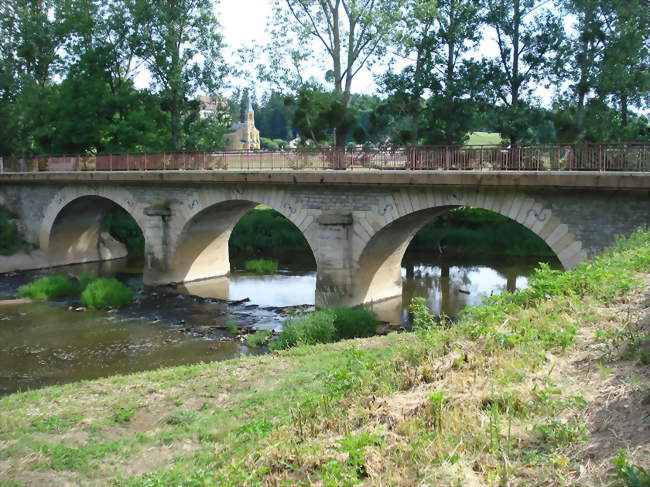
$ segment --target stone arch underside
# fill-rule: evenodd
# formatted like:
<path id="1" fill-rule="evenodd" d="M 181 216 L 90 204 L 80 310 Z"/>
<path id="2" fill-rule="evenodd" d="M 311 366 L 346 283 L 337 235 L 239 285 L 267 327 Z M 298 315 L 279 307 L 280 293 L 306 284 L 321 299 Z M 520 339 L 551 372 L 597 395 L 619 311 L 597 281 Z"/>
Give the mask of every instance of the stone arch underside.
<path id="1" fill-rule="evenodd" d="M 533 196 L 524 193 L 493 190 L 468 191 L 449 189 L 425 189 L 411 188 L 397 192 L 390 198 L 385 200 L 377 211 L 369 212 L 363 226 L 375 230 L 357 236 L 356 254 L 353 259 L 355 263 L 355 274 L 349 304 L 360 304 L 380 301 L 400 296 L 402 291 L 401 276 L 401 262 L 409 244 L 417 232 L 432 219 L 460 206 L 471 206 L 489 210 L 507 217 L 523 225 L 542 239 L 555 253 L 565 269 L 570 269 L 587 258 L 587 254 L 568 226 L 554 216 L 551 209 L 546 207 Z"/>
<path id="2" fill-rule="evenodd" d="M 262 203 L 274 209 L 291 221 L 306 239 L 313 252 L 313 248 L 310 230 L 314 221 L 313 216 L 308 215 L 287 195 L 280 191 L 267 191 L 243 190 L 235 188 L 230 190 L 197 191 L 184 203 L 174 208 L 172 220 L 169 225 L 168 259 L 165 268 L 158 270 L 150 269 L 147 278 L 147 283 L 156 284 L 175 282 L 189 282 L 229 275 L 230 270 L 229 240 L 234 228 L 244 214 Z"/>
<path id="3" fill-rule="evenodd" d="M 103 221 L 111 210 L 119 207 L 134 216 L 132 212 L 126 209 L 123 205 L 129 199 L 123 200 L 111 196 L 96 194 L 71 194 L 66 198 L 59 194 L 54 203 L 46 211 L 43 228 L 39 237 L 41 247 L 46 253 L 49 266 L 56 266 L 110 260 L 126 257 L 127 253 L 126 246 L 115 239 L 102 228 Z M 142 230 L 142 222 L 137 222 Z"/>

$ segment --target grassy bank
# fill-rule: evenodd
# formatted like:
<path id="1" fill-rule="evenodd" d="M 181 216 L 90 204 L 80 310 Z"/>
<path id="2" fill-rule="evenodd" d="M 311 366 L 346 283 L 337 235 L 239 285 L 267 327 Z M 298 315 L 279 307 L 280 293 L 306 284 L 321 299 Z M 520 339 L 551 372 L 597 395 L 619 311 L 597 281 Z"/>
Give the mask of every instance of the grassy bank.
<path id="1" fill-rule="evenodd" d="M 634 475 L 643 476 L 642 470 L 633 466 L 650 464 L 646 419 L 650 392 L 648 372 L 648 324 L 639 324 L 639 317 L 650 308 L 649 279 L 650 265 L 650 232 L 640 232 L 596 260 L 563 275 L 544 267 L 531 279 L 528 291 L 491 298 L 484 306 L 467 310 L 457 324 L 441 323 L 419 310 L 417 332 L 295 348 L 286 351 L 212 364 L 172 368 L 15 394 L 0 400 L 0 485 L 118 485 L 130 487 L 308 485 L 474 486 L 527 485 L 580 486 L 633 485 Z"/>

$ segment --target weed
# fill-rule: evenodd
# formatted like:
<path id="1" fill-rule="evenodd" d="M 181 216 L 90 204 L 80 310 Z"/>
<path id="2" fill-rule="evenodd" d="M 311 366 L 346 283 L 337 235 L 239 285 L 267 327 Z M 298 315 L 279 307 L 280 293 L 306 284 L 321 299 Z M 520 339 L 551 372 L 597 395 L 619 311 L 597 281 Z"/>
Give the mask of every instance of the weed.
<path id="1" fill-rule="evenodd" d="M 247 346 L 255 348 L 260 347 L 266 344 L 268 337 L 271 336 L 271 332 L 267 330 L 260 330 L 255 333 L 247 337 Z"/>
<path id="2" fill-rule="evenodd" d="M 138 410 L 138 406 L 120 406 L 113 409 L 113 413 L 109 420 L 110 422 L 115 423 L 125 423 L 130 422 L 133 417 Z"/>
<path id="3" fill-rule="evenodd" d="M 98 277 L 94 272 L 90 271 L 83 271 L 78 277 L 79 284 L 80 288 L 82 291 L 86 289 L 89 284 L 98 279 Z"/>
<path id="4" fill-rule="evenodd" d="M 77 287 L 75 283 L 66 276 L 56 275 L 39 278 L 33 282 L 20 287 L 18 290 L 20 296 L 38 300 L 45 300 L 54 299 L 67 296 L 71 296 L 77 292 Z"/>
<path id="5" fill-rule="evenodd" d="M 226 326 L 228 330 L 231 334 L 235 335 L 239 333 L 239 327 L 237 323 L 235 321 L 229 320 L 226 325 Z"/>
<path id="6" fill-rule="evenodd" d="M 299 318 L 287 320 L 283 325 L 283 329 L 276 341 L 272 342 L 270 348 L 274 350 L 285 349 L 300 345 L 309 345 L 332 342 L 336 335 L 336 329 L 334 324 L 335 316 L 333 312 L 326 310 L 321 310 Z"/>
<path id="7" fill-rule="evenodd" d="M 587 428 L 582 424 L 575 424 L 566 422 L 559 420 L 553 420 L 545 424 L 534 427 L 541 435 L 542 441 L 552 447 L 559 447 L 564 445 L 587 440 Z"/>
<path id="8" fill-rule="evenodd" d="M 650 473 L 643 467 L 631 464 L 629 457 L 624 451 L 620 451 L 618 455 L 613 460 L 614 467 L 611 476 L 612 483 L 610 487 L 650 487 Z"/>
<path id="9" fill-rule="evenodd" d="M 76 425 L 81 418 L 81 414 L 71 414 L 73 415 L 44 417 L 42 416 L 37 417 L 32 421 L 31 426 L 34 431 L 53 433 L 61 433 Z"/>
<path id="10" fill-rule="evenodd" d="M 81 300 L 84 305 L 90 308 L 97 309 L 101 309 L 109 307 L 114 308 L 119 308 L 132 301 L 134 294 L 132 290 L 119 281 L 113 278 L 109 279 L 104 278 L 100 278 L 90 282 L 81 295 Z"/>
<path id="11" fill-rule="evenodd" d="M 264 259 L 255 259 L 253 260 L 247 260 L 244 265 L 245 269 L 250 272 L 253 272 L 259 274 L 271 274 L 277 272 L 278 267 L 278 263 L 275 261 Z"/>
<path id="12" fill-rule="evenodd" d="M 165 419 L 165 423 L 169 425 L 176 426 L 186 426 L 192 424 L 200 418 L 200 414 L 196 411 L 190 410 L 182 410 L 176 412 L 169 416 Z"/>
<path id="13" fill-rule="evenodd" d="M 255 438 L 265 435 L 273 429 L 275 425 L 271 422 L 266 420 L 258 420 L 241 426 L 234 431 L 234 434 L 238 437 L 244 437 L 249 440 Z"/>
<path id="14" fill-rule="evenodd" d="M 337 340 L 371 336 L 375 334 L 379 320 L 375 312 L 365 307 L 359 307 L 349 308 L 339 307 L 328 308 L 334 315 L 334 323 L 336 330 L 336 338 Z"/>
<path id="15" fill-rule="evenodd" d="M 445 396 L 444 391 L 435 391 L 429 395 L 429 405 L 431 413 L 431 422 L 433 427 L 437 430 L 441 430 L 443 415 L 444 407 L 448 400 Z"/>

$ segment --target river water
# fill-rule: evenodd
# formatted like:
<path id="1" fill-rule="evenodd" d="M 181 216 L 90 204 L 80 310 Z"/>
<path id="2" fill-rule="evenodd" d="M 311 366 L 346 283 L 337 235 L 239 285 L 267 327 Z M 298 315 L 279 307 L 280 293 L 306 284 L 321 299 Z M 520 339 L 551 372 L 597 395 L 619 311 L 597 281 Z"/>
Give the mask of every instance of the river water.
<path id="1" fill-rule="evenodd" d="M 65 267 L 49 271 L 24 272 L 0 276 L 0 299 L 15 298 L 19 286 L 49 272 L 77 274 L 90 269 L 101 275 L 116 277 L 138 291 L 134 303 L 118 311 L 74 311 L 82 305 L 74 300 L 0 306 L 0 395 L 50 385 L 177 365 L 228 359 L 244 354 L 263 353 L 260 349 L 249 349 L 241 337 L 234 336 L 228 329 L 232 325 L 279 331 L 288 311 L 313 309 L 316 275 L 311 257 L 293 254 L 279 256 L 280 268 L 275 275 L 257 276 L 241 271 L 241 261 L 233 260 L 234 271 L 230 277 L 191 283 L 172 289 L 142 289 L 142 263 L 125 260 Z M 375 305 L 375 310 L 382 320 L 408 326 L 408 304 L 414 296 L 425 297 L 431 311 L 452 316 L 465 306 L 480 304 L 483 296 L 526 287 L 527 279 L 540 259 L 493 256 L 444 256 L 408 251 L 403 263 L 403 297 Z M 546 260 L 553 266 L 559 266 L 556 260 Z"/>

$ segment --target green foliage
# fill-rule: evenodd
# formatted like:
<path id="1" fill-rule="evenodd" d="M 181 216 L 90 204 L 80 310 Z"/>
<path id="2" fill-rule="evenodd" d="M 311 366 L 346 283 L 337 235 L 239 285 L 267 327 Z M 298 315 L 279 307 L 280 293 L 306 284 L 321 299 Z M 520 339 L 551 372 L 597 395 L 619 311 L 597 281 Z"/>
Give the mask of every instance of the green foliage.
<path id="1" fill-rule="evenodd" d="M 335 316 L 334 323 L 336 330 L 336 340 L 348 339 L 360 337 L 368 337 L 375 334 L 379 320 L 375 312 L 368 308 L 362 307 L 347 308 L 340 306 L 328 308 Z"/>
<path id="2" fill-rule="evenodd" d="M 256 348 L 260 347 L 266 343 L 267 339 L 271 334 L 271 332 L 264 330 L 260 330 L 255 333 L 247 337 L 247 346 Z"/>
<path id="3" fill-rule="evenodd" d="M 378 323 L 377 315 L 371 310 L 364 307 L 347 308 L 343 307 L 334 307 L 314 312 L 304 316 L 286 321 L 281 332 L 275 341 L 271 342 L 270 348 L 274 350 L 285 349 L 301 345 L 308 345 L 320 343 L 327 343 L 351 338 L 372 336 L 376 331 Z"/>
<path id="4" fill-rule="evenodd" d="M 104 228 L 116 239 L 126 245 L 129 256 L 142 257 L 144 254 L 144 236 L 138 224 L 129 213 L 120 208 L 110 212 L 103 223 Z"/>
<path id="5" fill-rule="evenodd" d="M 118 406 L 120 407 L 114 408 L 113 413 L 109 420 L 110 422 L 115 423 L 129 423 L 139 408 L 135 406 Z"/>
<path id="6" fill-rule="evenodd" d="M 333 312 L 326 310 L 321 310 L 299 318 L 288 319 L 283 325 L 283 329 L 276 340 L 270 344 L 270 349 L 275 350 L 286 349 L 300 345 L 312 345 L 320 343 L 328 343 L 334 341 L 336 334 L 336 328 L 334 323 L 336 316 Z"/>
<path id="7" fill-rule="evenodd" d="M 581 441 L 586 441 L 588 434 L 586 427 L 582 424 L 575 424 L 566 422 L 559 420 L 554 420 L 545 424 L 539 425 L 535 428 L 540 434 L 543 442 L 552 447 L 559 447 Z"/>
<path id="8" fill-rule="evenodd" d="M 12 218 L 13 215 L 4 207 L 0 204 L 0 255 L 4 255 L 7 256 L 15 254 L 22 242 L 18 231 L 18 227 L 16 223 Z"/>
<path id="9" fill-rule="evenodd" d="M 164 419 L 166 424 L 174 426 L 186 426 L 192 424 L 200 418 L 200 414 L 196 411 L 192 410 L 180 410 Z"/>
<path id="10" fill-rule="evenodd" d="M 275 261 L 264 259 L 255 259 L 253 260 L 249 260 L 245 262 L 244 266 L 247 271 L 253 272 L 259 274 L 271 274 L 277 272 L 278 267 L 278 263 Z"/>
<path id="11" fill-rule="evenodd" d="M 613 460 L 614 467 L 611 477 L 612 482 L 610 487 L 650 487 L 650 473 L 643 467 L 632 464 L 629 457 L 624 451 L 620 451 L 618 455 Z"/>
<path id="12" fill-rule="evenodd" d="M 90 271 L 83 271 L 78 277 L 79 284 L 81 291 L 85 290 L 88 285 L 92 282 L 98 279 L 98 277 L 94 272 Z"/>
<path id="13" fill-rule="evenodd" d="M 310 250 L 309 245 L 299 229 L 285 217 L 276 211 L 269 208 L 259 207 L 243 215 L 233 230 L 229 242 L 231 248 L 249 253 L 280 248 L 284 250 Z"/>
<path id="14" fill-rule="evenodd" d="M 18 290 L 20 296 L 37 300 L 47 300 L 74 295 L 78 291 L 77 286 L 72 280 L 65 276 L 56 275 L 40 278 L 33 282 L 20 287 Z"/>
<path id="15" fill-rule="evenodd" d="M 237 323 L 231 320 L 229 320 L 226 325 L 229 332 L 234 335 L 239 333 L 239 327 Z"/>
<path id="16" fill-rule="evenodd" d="M 452 211 L 428 223 L 415 236 L 411 244 L 412 249 L 432 249 L 437 251 L 443 246 L 447 252 L 489 252 L 512 255 L 527 255 L 554 256 L 553 252 L 546 243 L 530 230 L 518 223 L 506 217 L 490 211 L 471 207 L 463 207 Z"/>
<path id="17" fill-rule="evenodd" d="M 101 309 L 109 307 L 114 308 L 119 308 L 127 304 L 132 301 L 134 294 L 132 290 L 116 279 L 99 278 L 91 282 L 84 290 L 81 294 L 81 300 L 84 305 L 93 309 Z"/>

